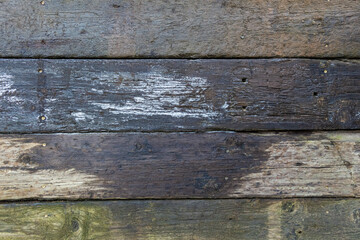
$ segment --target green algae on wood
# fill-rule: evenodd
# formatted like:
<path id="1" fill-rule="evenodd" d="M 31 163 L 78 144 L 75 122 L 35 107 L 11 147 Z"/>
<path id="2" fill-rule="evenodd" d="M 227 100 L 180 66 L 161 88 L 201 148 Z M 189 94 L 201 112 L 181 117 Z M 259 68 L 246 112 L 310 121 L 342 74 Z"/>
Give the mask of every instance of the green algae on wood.
<path id="1" fill-rule="evenodd" d="M 80 202 L 22 203 L 0 205 L 0 240 L 26 240 L 81 240 L 90 239 L 113 240 L 147 240 L 151 239 L 162 240 L 178 240 L 183 239 L 206 240 L 216 240 L 220 239 L 233 240 L 241 239 L 245 240 L 262 239 L 266 240 L 327 239 L 331 240 L 346 239 L 360 239 L 360 199 L 321 199 L 317 198 L 305 199 L 234 199 L 212 200 L 151 200 Z"/>
<path id="2" fill-rule="evenodd" d="M 109 209 L 104 206 L 88 203 L 75 204 L 69 203 L 50 203 L 48 204 L 35 203 L 31 204 L 8 204 L 0 206 L 0 239 L 6 240 L 19 239 L 43 239 L 56 240 L 65 239 L 72 240 L 79 239 L 83 240 L 88 239 L 107 239 L 109 236 L 109 231 L 111 216 Z"/>

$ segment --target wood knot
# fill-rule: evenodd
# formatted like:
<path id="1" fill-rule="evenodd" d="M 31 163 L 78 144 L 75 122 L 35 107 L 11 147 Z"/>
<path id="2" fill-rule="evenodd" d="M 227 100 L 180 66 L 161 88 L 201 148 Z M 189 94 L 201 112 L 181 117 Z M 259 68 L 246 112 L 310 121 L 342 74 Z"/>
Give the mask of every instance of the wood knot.
<path id="1" fill-rule="evenodd" d="M 360 209 L 355 209 L 357 210 L 354 210 L 352 215 L 353 219 L 356 224 L 360 223 Z"/>
<path id="2" fill-rule="evenodd" d="M 293 212 L 295 209 L 295 204 L 292 202 L 286 201 L 288 202 L 284 202 L 281 207 L 282 210 L 288 212 Z"/>
<path id="3" fill-rule="evenodd" d="M 79 230 L 79 223 L 77 219 L 72 219 L 71 222 L 71 229 L 74 233 L 75 232 Z"/>
<path id="4" fill-rule="evenodd" d="M 143 146 L 142 144 L 138 143 L 135 144 L 135 149 L 138 151 L 142 150 Z"/>
<path id="5" fill-rule="evenodd" d="M 31 157 L 27 154 L 21 154 L 18 158 L 17 162 L 25 164 L 31 164 L 32 162 Z"/>
<path id="6" fill-rule="evenodd" d="M 352 164 L 351 163 L 347 161 L 343 161 L 344 164 L 347 168 L 351 168 L 352 166 Z"/>

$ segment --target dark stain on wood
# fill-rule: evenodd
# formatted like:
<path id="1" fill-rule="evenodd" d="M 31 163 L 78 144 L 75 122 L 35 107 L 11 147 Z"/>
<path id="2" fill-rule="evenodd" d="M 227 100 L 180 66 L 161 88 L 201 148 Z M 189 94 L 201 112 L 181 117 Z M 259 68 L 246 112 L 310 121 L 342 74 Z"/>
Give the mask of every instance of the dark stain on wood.
<path id="1" fill-rule="evenodd" d="M 359 176 L 357 169 L 348 165 L 357 166 L 360 160 L 355 149 L 360 140 L 359 133 L 297 133 L 265 134 L 218 132 L 211 133 L 161 133 L 77 134 L 1 135 L 0 148 L 4 153 L 0 160 L 3 173 L 0 186 L 3 190 L 0 199 L 43 198 L 49 199 L 66 198 L 105 198 L 226 198 L 250 196 L 266 197 L 299 196 L 357 196 L 359 192 L 355 183 Z M 21 178 L 31 178 L 33 186 L 29 186 L 27 182 L 22 185 Z M 78 184 L 78 187 L 69 187 L 73 184 Z M 3 161 L 10 161 L 6 165 Z"/>

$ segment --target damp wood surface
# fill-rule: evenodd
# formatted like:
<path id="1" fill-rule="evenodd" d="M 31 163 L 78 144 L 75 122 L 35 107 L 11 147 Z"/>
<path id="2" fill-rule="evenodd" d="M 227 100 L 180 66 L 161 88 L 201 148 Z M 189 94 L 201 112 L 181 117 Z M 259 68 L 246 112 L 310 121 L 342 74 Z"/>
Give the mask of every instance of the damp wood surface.
<path id="1" fill-rule="evenodd" d="M 157 0 L 153 1 L 83 0 L 72 1 L 64 0 L 57 1 L 51 0 L 37 1 L 19 0 L 15 1 L 1 0 L 0 5 L 0 57 L 85 57 L 98 58 L 104 57 L 115 58 L 134 57 L 165 58 L 169 57 L 178 58 L 225 57 L 237 58 L 256 57 L 339 57 L 358 58 L 360 54 L 360 30 L 358 26 L 360 21 L 360 3 L 356 0 L 324 0 L 302 1 L 276 0 L 215 0 L 195 1 Z"/>
<path id="2" fill-rule="evenodd" d="M 122 199 L 147 198 L 156 199 L 187 198 L 305 197 L 358 197 L 360 193 L 358 183 L 360 176 L 360 132 L 355 132 L 279 133 L 245 133 L 223 132 L 195 133 L 133 133 L 69 134 L 9 135 L 0 135 L 0 200 L 43 199 Z"/>
<path id="3" fill-rule="evenodd" d="M 250 240 L 257 239 L 271 240 L 328 239 L 334 240 L 343 239 L 360 239 L 360 200 L 356 199 L 288 199 L 280 200 L 256 199 L 250 200 L 239 199 L 235 200 L 194 200 L 120 201 L 84 202 L 65 202 L 13 204 L 0 204 L 0 239 L 8 240 L 63 239 L 91 239 L 118 240 L 122 239 L 137 240 L 145 239 L 170 240 L 177 239 L 210 240 L 227 239 L 225 240 L 240 239 Z"/>
<path id="4" fill-rule="evenodd" d="M 0 59 L 0 133 L 115 131 L 157 131 L 252 130 L 293 130 L 360 129 L 360 60 L 268 59 L 186 60 L 72 60 Z"/>

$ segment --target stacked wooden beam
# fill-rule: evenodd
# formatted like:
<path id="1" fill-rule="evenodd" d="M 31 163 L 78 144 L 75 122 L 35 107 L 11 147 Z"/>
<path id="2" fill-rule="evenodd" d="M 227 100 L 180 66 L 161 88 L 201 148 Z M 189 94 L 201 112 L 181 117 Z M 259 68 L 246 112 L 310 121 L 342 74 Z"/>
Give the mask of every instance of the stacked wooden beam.
<path id="1" fill-rule="evenodd" d="M 298 2 L 279 0 L 220 0 L 186 1 L 164 0 L 143 1 L 113 0 L 71 1 L 65 0 L 19 1 L 2 0 L 0 7 L 0 239 L 328 239 L 360 239 L 360 108 L 360 2 L 352 0 L 319 0 Z"/>

